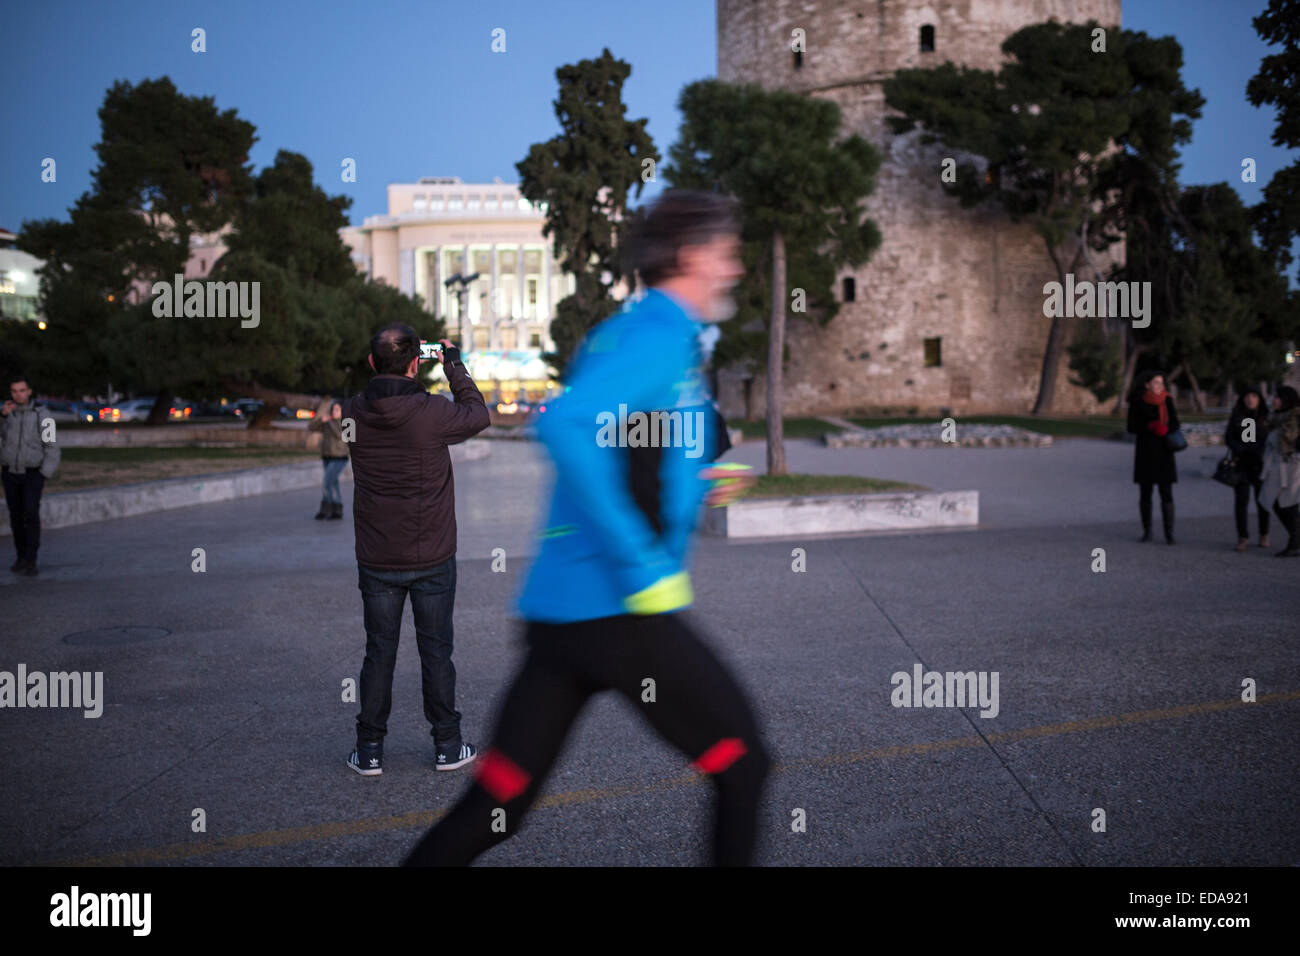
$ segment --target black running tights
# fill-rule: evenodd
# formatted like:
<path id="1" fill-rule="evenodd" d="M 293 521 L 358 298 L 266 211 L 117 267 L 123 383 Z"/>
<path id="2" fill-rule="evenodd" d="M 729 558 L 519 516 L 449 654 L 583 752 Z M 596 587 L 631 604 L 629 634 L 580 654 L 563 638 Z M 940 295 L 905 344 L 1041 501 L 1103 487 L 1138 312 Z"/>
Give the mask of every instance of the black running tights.
<path id="1" fill-rule="evenodd" d="M 473 783 L 461 800 L 424 836 L 403 865 L 467 865 L 484 851 L 514 835 L 537 797 L 575 719 L 593 694 L 612 689 L 625 697 L 663 737 L 691 759 L 696 770 L 707 775 L 716 790 L 712 856 L 717 865 L 747 865 L 752 861 L 760 793 L 770 764 L 749 705 L 739 686 L 711 651 L 694 634 L 681 614 L 640 616 L 629 615 L 557 625 L 527 624 L 528 657 L 505 697 L 490 748 L 475 761 Z"/>

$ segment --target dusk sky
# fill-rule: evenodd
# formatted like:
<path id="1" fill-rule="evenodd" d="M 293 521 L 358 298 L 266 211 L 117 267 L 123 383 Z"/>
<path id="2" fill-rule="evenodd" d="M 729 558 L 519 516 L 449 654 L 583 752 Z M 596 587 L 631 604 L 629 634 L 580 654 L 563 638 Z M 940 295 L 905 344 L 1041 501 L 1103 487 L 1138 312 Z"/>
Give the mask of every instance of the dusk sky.
<path id="1" fill-rule="evenodd" d="M 11 119 L 0 161 L 0 226 L 17 230 L 26 219 L 67 217 L 67 209 L 89 186 L 99 132 L 97 113 L 107 88 L 118 78 L 136 82 L 168 75 L 185 94 L 214 96 L 219 109 L 233 108 L 258 128 L 251 160 L 259 170 L 282 148 L 306 154 L 327 191 L 352 196 L 351 222 L 386 211 L 385 184 L 434 175 L 459 175 L 464 181 L 518 180 L 514 164 L 536 143 L 558 132 L 552 108 L 556 66 L 599 55 L 604 46 L 633 66 L 624 94 L 631 118 L 649 117 L 648 129 L 662 154 L 675 139 L 679 122 L 676 101 L 682 86 L 716 71 L 715 12 L 712 0 L 662 0 L 654 3 L 490 2 L 271 3 L 230 0 L 217 4 L 155 0 L 18 3 L 6 0 L 0 73 Z M 1294 157 L 1271 145 L 1274 109 L 1255 109 L 1245 100 L 1245 85 L 1268 51 L 1250 24 L 1267 0 L 1126 0 L 1124 27 L 1177 38 L 1185 51 L 1184 82 L 1199 89 L 1208 101 L 1184 155 L 1183 184 L 1230 181 L 1248 203 L 1258 203 L 1262 186 Z M 344 184 L 338 175 L 343 157 L 356 158 L 358 182 Z M 1258 161 L 1257 184 L 1241 183 L 1241 161 L 1248 156 Z M 41 183 L 41 161 L 48 156 L 58 161 L 58 182 Z M 192 53 L 190 31 L 198 26 L 207 32 L 207 53 Z M 506 53 L 491 53 L 491 31 L 506 29 Z"/>

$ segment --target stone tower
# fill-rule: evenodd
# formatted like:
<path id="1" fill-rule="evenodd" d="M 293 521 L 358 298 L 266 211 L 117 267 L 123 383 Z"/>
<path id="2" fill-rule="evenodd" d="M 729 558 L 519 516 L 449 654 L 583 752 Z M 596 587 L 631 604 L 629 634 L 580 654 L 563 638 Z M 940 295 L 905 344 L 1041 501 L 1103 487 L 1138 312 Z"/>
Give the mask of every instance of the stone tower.
<path id="1" fill-rule="evenodd" d="M 943 192 L 939 175 L 945 151 L 941 145 L 921 147 L 917 131 L 895 137 L 885 122 L 883 83 L 895 70 L 952 63 L 995 70 L 1005 61 L 999 45 L 1019 28 L 1051 19 L 1079 23 L 1094 19 L 1109 29 L 1121 24 L 1121 0 L 717 0 L 718 76 L 723 81 L 783 88 L 833 100 L 842 110 L 845 132 L 861 135 L 881 150 L 883 165 L 867 209 L 882 231 L 883 243 L 865 267 L 841 272 L 834 292 L 842 303 L 838 316 L 823 328 L 798 320 L 789 322 L 786 388 L 788 415 L 864 410 L 926 414 L 948 407 L 956 414 L 1025 413 L 1033 406 L 1051 319 L 1043 316 L 1043 283 L 1057 279 L 1043 243 L 1025 224 L 1014 224 L 992 204 L 968 211 Z M 1090 393 L 1069 383 L 1066 356 L 1058 380 L 1053 413 L 1089 413 L 1098 406 Z M 744 410 L 739 375 L 721 374 L 719 396 L 729 416 Z M 805 53 L 798 57 L 791 49 L 795 29 L 803 29 Z M 755 408 L 761 410 L 763 387 L 753 388 Z"/>

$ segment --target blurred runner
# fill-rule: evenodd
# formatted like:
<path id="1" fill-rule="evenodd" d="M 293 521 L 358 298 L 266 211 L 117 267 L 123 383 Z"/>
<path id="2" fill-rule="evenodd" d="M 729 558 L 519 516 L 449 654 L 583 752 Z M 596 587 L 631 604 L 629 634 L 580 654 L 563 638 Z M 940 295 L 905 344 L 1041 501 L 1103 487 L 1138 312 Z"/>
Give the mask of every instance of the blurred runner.
<path id="1" fill-rule="evenodd" d="M 713 406 L 702 367 L 699 323 L 721 322 L 735 312 L 729 293 L 741 274 L 738 227 L 732 204 L 713 194 L 670 190 L 637 223 L 631 244 L 633 262 L 648 294 L 590 331 L 570 366 L 569 389 L 538 421 L 537 433 L 555 464 L 556 482 L 541 545 L 519 600 L 529 654 L 503 702 L 492 745 L 478 762 L 474 782 L 463 798 L 418 844 L 403 865 L 464 865 L 517 831 L 589 697 L 609 689 L 621 694 L 714 785 L 716 802 L 711 858 L 719 865 L 746 865 L 752 861 L 761 788 L 770 763 L 743 691 L 681 613 L 693 602 L 687 555 L 701 503 L 724 504 L 752 486 L 752 479 L 708 466 L 725 440 L 725 425 Z"/>

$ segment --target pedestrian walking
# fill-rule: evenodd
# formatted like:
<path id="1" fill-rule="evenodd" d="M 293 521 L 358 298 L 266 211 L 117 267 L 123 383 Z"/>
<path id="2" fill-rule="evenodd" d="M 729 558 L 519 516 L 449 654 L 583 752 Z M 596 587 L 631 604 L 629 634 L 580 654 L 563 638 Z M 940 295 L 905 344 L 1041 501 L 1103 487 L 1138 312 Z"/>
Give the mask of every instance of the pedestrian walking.
<path id="1" fill-rule="evenodd" d="M 752 862 L 761 787 L 770 764 L 750 705 L 738 683 L 699 636 L 685 611 L 694 602 L 687 562 L 700 502 L 723 503 L 746 485 L 713 486 L 712 481 L 737 474 L 708 467 L 718 439 L 700 348 L 700 326 L 729 316 L 730 290 L 741 274 L 738 229 L 732 205 L 714 194 L 668 191 L 634 228 L 631 257 L 648 294 L 591 330 L 569 367 L 568 389 L 537 422 L 536 432 L 557 470 L 547 524 L 519 601 L 528 656 L 505 696 L 493 738 L 465 796 L 413 849 L 405 865 L 463 865 L 516 832 L 542 787 L 576 718 L 593 694 L 614 690 L 629 702 L 712 783 L 716 796 L 711 858 L 720 865 Z M 644 413 L 659 437 L 666 428 L 670 441 L 612 435 L 613 420 Z"/>
<path id="2" fill-rule="evenodd" d="M 41 537 L 40 504 L 45 481 L 55 475 L 61 459 L 61 452 L 54 438 L 46 439 L 49 431 L 43 423 L 47 420 L 53 424 L 44 405 L 34 399 L 33 392 L 25 374 L 10 375 L 8 385 L 10 396 L 0 409 L 0 471 L 17 557 L 9 570 L 28 576 L 38 576 L 37 556 Z"/>
<path id="3" fill-rule="evenodd" d="M 1268 434 L 1265 445 L 1264 478 L 1260 500 L 1276 514 L 1289 536 L 1286 544 L 1276 557 L 1300 557 L 1300 394 L 1292 386 L 1281 386 L 1276 391 L 1273 402 L 1274 413 L 1268 419 Z"/>
<path id="4" fill-rule="evenodd" d="M 348 443 L 344 441 L 342 429 L 342 404 L 337 401 L 327 401 L 318 408 L 317 413 L 308 426 L 309 430 L 322 433 L 320 449 L 324 473 L 321 505 L 314 519 L 341 519 L 343 515 L 342 497 L 339 485 L 339 478 L 348 463 Z"/>
<path id="5" fill-rule="evenodd" d="M 375 373 L 362 394 L 342 402 L 342 417 L 356 424 L 350 449 L 354 480 L 353 510 L 358 578 L 363 603 L 366 649 L 359 682 L 361 709 L 356 722 L 356 747 L 348 757 L 348 767 L 365 776 L 382 773 L 383 745 L 392 703 L 392 683 L 405 600 L 410 595 L 421 668 L 423 706 L 435 744 L 435 770 L 454 770 L 474 760 L 478 750 L 462 738 L 461 715 L 455 708 L 453 617 L 456 582 L 456 527 L 453 470 L 448 446 L 467 440 L 488 426 L 489 415 L 484 399 L 469 375 L 457 347 L 443 339 L 442 361 L 454 402 L 429 393 L 417 379 L 422 342 L 411 327 L 395 322 L 373 335 L 368 359 Z"/>
<path id="6" fill-rule="evenodd" d="M 1135 381 L 1129 404 L 1127 431 L 1136 436 L 1133 481 L 1139 485 L 1139 507 L 1143 530 L 1141 542 L 1150 542 L 1152 535 L 1152 487 L 1159 489 L 1164 533 L 1167 545 L 1174 545 L 1174 504 L 1171 487 L 1177 480 L 1174 452 L 1166 438 L 1181 427 L 1172 398 L 1166 392 L 1164 375 L 1148 370 Z"/>
<path id="7" fill-rule="evenodd" d="M 1225 433 L 1225 444 L 1231 452 L 1234 468 L 1240 479 L 1234 487 L 1234 510 L 1238 539 L 1235 551 L 1245 552 L 1249 545 L 1248 520 L 1249 501 L 1253 490 L 1258 515 L 1259 547 L 1269 548 L 1270 513 L 1259 497 L 1263 482 L 1263 461 L 1267 423 L 1267 406 L 1263 395 L 1257 388 L 1249 388 L 1239 398 L 1232 411 Z"/>

